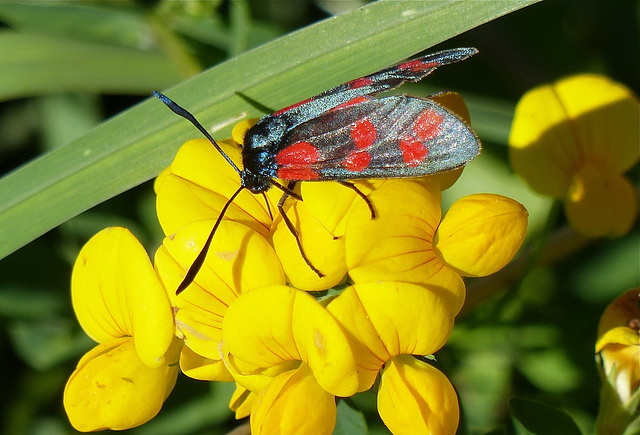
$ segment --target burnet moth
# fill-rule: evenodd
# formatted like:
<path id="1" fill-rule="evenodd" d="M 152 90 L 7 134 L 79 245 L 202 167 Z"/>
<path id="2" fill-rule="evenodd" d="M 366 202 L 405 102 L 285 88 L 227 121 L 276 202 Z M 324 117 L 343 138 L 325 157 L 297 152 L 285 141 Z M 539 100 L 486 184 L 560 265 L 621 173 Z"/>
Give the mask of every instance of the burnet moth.
<path id="1" fill-rule="evenodd" d="M 480 153 L 480 144 L 474 132 L 456 115 L 430 99 L 400 95 L 372 98 L 375 94 L 396 88 L 406 81 L 417 82 L 440 66 L 464 60 L 479 52 L 474 48 L 456 48 L 420 57 L 351 81 L 263 117 L 246 132 L 242 153 L 243 169 L 239 169 L 192 114 L 161 93 L 154 91 L 155 95 L 174 112 L 188 120 L 207 138 L 239 175 L 241 184 L 223 207 L 202 249 L 178 288 L 177 293 L 183 291 L 194 279 L 203 263 L 215 233 L 229 206 L 243 189 L 262 195 L 273 186 L 284 192 L 277 206 L 285 223 L 295 238 L 304 262 L 320 277 L 324 276 L 306 257 L 296 230 L 282 207 L 288 197 L 303 200 L 293 190 L 295 183 L 301 181 L 337 181 L 350 188 L 366 202 L 374 219 L 374 208 L 364 194 L 346 180 L 398 178 L 414 178 L 459 168 L 475 158 Z M 277 179 L 287 181 L 287 185 L 280 184 Z"/>

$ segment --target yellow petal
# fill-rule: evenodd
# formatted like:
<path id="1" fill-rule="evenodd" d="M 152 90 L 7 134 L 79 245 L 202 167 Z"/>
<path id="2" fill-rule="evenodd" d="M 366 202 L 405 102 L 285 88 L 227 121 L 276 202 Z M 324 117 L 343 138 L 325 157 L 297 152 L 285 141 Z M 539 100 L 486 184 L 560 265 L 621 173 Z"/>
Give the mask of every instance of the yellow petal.
<path id="1" fill-rule="evenodd" d="M 179 228 L 191 222 L 206 219 L 215 219 L 232 194 L 240 187 L 240 177 L 207 140 L 199 139 L 186 142 L 180 149 L 171 166 L 171 174 L 163 177 L 162 182 L 156 182 L 157 201 L 156 206 L 159 221 L 166 235 L 174 234 Z M 266 236 L 269 234 L 272 216 L 276 211 L 275 205 L 279 197 L 280 193 L 273 190 L 267 195 L 274 200 L 267 206 L 263 195 L 255 195 L 248 191 L 241 192 L 225 214 L 226 219 L 242 223 Z M 219 144 L 237 165 L 240 160 L 240 149 L 231 142 L 220 141 Z"/>
<path id="2" fill-rule="evenodd" d="M 627 404 L 638 389 L 640 385 L 640 342 L 637 330 L 627 327 L 619 327 L 609 331 L 603 337 L 608 343 L 604 346 L 600 340 L 596 347 L 601 347 L 598 356 L 604 371 L 604 379 L 611 384 L 623 404 Z"/>
<path id="3" fill-rule="evenodd" d="M 585 165 L 574 177 L 568 192 L 565 204 L 565 210 L 570 226 L 580 233 L 590 237 L 620 237 L 631 230 L 638 211 L 638 201 L 636 192 L 632 184 L 624 177 L 613 172 L 608 172 L 590 165 Z"/>
<path id="4" fill-rule="evenodd" d="M 428 355 L 435 352 L 444 345 L 453 328 L 455 313 L 450 310 L 448 303 L 427 287 L 406 283 L 386 282 L 388 283 L 367 283 L 357 284 L 347 289 L 329 304 L 328 309 L 338 320 L 350 337 L 358 366 L 359 384 L 358 391 L 364 391 L 371 387 L 378 372 L 389 358 L 402 354 Z"/>
<path id="5" fill-rule="evenodd" d="M 158 279 L 144 249 L 131 233 L 123 228 L 114 227 L 106 229 L 97 234 L 83 247 L 74 265 L 71 288 L 73 306 L 80 324 L 90 337 L 98 342 L 104 342 L 113 338 L 128 336 L 133 336 L 139 356 L 143 362 L 151 367 L 157 367 L 163 364 L 163 356 L 172 341 L 174 326 L 170 305 L 164 289 Z"/>
<path id="6" fill-rule="evenodd" d="M 605 77 L 585 74 L 567 78 L 552 85 L 546 85 L 532 90 L 525 94 L 517 105 L 509 141 L 512 167 L 538 192 L 561 199 L 569 187 L 572 176 L 586 164 L 597 166 L 603 170 L 620 174 L 630 168 L 638 161 L 640 151 L 637 145 L 640 139 L 638 126 L 639 110 L 637 98 L 625 87 Z"/>
<path id="7" fill-rule="evenodd" d="M 230 400 L 229 408 L 235 412 L 235 418 L 238 420 L 246 417 L 250 415 L 253 405 L 257 399 L 258 395 L 248 390 L 240 385 L 236 385 L 236 389 L 233 394 Z"/>
<path id="8" fill-rule="evenodd" d="M 285 372 L 297 369 L 300 366 L 301 362 L 297 360 L 284 361 L 277 365 L 266 368 L 243 361 L 231 354 L 227 352 L 223 356 L 224 363 L 238 385 L 246 389 L 255 393 L 259 393 L 277 376 Z"/>
<path id="9" fill-rule="evenodd" d="M 618 297 L 608 305 L 601 317 L 598 327 L 598 336 L 600 342 L 602 336 L 610 330 L 620 326 L 627 327 L 636 320 L 640 315 L 639 311 L 640 301 L 640 288 L 636 288 L 627 291 Z"/>
<path id="10" fill-rule="evenodd" d="M 427 355 L 434 353 L 443 346 L 452 331 L 455 314 L 451 312 L 446 302 L 428 287 L 407 283 L 387 282 L 385 283 L 366 283 L 356 284 L 352 287 L 356 293 L 367 314 L 367 320 L 371 323 L 389 356 L 404 354 Z M 370 336 L 369 341 L 374 338 Z"/>
<path id="11" fill-rule="evenodd" d="M 358 377 L 358 392 L 365 391 L 371 388 L 383 364 L 391 356 L 385 347 L 374 326 L 369 319 L 366 310 L 353 287 L 349 287 L 330 302 L 327 308 L 342 326 L 345 331 L 355 358 Z"/>
<path id="12" fill-rule="evenodd" d="M 64 397 L 64 405 L 71 424 L 79 431 L 93 431 L 109 429 L 122 430 L 138 426 L 148 421 L 158 413 L 164 401 L 173 388 L 178 374 L 177 359 L 180 347 L 180 341 L 176 339 L 166 356 L 167 363 L 156 368 L 150 368 L 139 359 L 132 338 L 119 338 L 100 344 L 84 356 L 71 376 L 65 388 Z"/>
<path id="13" fill-rule="evenodd" d="M 465 276 L 485 276 L 496 272 L 506 265 L 513 257 L 521 245 L 526 233 L 528 213 L 520 203 L 504 196 L 492 194 L 477 194 L 461 198 L 453 204 L 442 221 L 436 235 L 436 253 L 443 263 Z"/>
<path id="14" fill-rule="evenodd" d="M 407 355 L 401 355 L 394 358 L 388 362 L 382 374 L 380 386 L 378 393 L 378 411 L 384 423 L 394 435 L 433 434 L 455 434 L 459 423 L 459 412 L 457 396 L 451 384 L 445 375 L 430 365 Z"/>
<path id="15" fill-rule="evenodd" d="M 336 417 L 336 408 L 334 396 L 326 392 L 316 381 L 309 367 L 303 364 L 297 370 L 284 373 L 275 378 L 261 394 L 253 407 L 251 415 L 251 434 L 256 435 L 287 434 L 307 434 L 328 435 L 332 433 L 335 425 Z"/>
<path id="16" fill-rule="evenodd" d="M 334 286 L 342 281 L 346 274 L 346 265 L 344 257 L 344 238 L 335 239 L 309 212 L 305 203 L 297 201 L 287 210 L 287 215 L 298 232 L 305 254 L 313 266 L 325 275 L 321 279 L 303 260 L 298 246 L 293 235 L 283 220 L 279 219 L 276 229 L 273 235 L 273 244 L 291 285 L 302 290 L 313 291 L 325 290 Z"/>
<path id="17" fill-rule="evenodd" d="M 464 167 L 456 169 L 431 175 L 427 178 L 438 184 L 439 188 L 443 191 L 447 189 L 453 185 L 459 178 L 462 174 Z"/>
<path id="18" fill-rule="evenodd" d="M 301 183 L 301 195 L 304 201 L 304 204 L 311 215 L 334 237 L 340 237 L 344 235 L 345 219 L 351 208 L 354 202 L 364 201 L 355 193 L 354 190 L 333 182 L 316 183 L 310 182 L 308 183 Z M 358 181 L 353 183 L 364 195 L 371 191 L 370 187 L 373 182 L 365 181 Z"/>
<path id="19" fill-rule="evenodd" d="M 367 205 L 361 202 L 356 202 L 348 218 L 345 239 L 346 260 L 350 276 L 354 282 L 398 281 L 424 282 L 440 268 L 434 253 L 432 244 L 433 236 L 440 220 L 440 191 L 436 183 L 429 183 L 430 189 L 424 183 L 402 180 L 390 180 L 368 195 L 378 215 L 372 221 Z"/>
<path id="20" fill-rule="evenodd" d="M 239 294 L 267 285 L 284 284 L 284 274 L 273 249 L 264 238 L 244 225 L 229 221 L 223 221 L 216 232 L 204 263 L 191 285 L 180 294 L 176 296 L 175 292 L 195 258 L 200 251 L 213 225 L 213 220 L 190 223 L 178 231 L 174 237 L 165 238 L 155 257 L 155 265 L 159 276 L 167 289 L 175 313 L 176 335 L 185 339 L 185 344 L 198 354 L 209 359 L 220 360 L 218 345 L 222 338 L 222 321 L 228 308 L 236 299 Z"/>
<path id="21" fill-rule="evenodd" d="M 457 272 L 442 264 L 442 267 L 427 279 L 427 285 L 430 291 L 438 295 L 447 305 L 453 314 L 457 315 L 463 306 L 466 296 L 466 287 L 463 279 Z"/>
<path id="22" fill-rule="evenodd" d="M 257 123 L 258 118 L 250 118 L 241 121 L 234 125 L 232 132 L 232 136 L 233 140 L 238 144 L 244 144 L 244 138 L 247 130 Z"/>
<path id="23" fill-rule="evenodd" d="M 283 286 L 272 286 L 258 289 L 242 295 L 228 310 L 224 319 L 223 330 L 225 343 L 230 353 L 239 359 L 263 367 L 275 367 L 287 361 L 299 360 L 309 365 L 317 381 L 327 391 L 338 396 L 350 396 L 356 391 L 358 381 L 354 358 L 348 342 L 338 323 L 329 312 L 307 293 Z"/>
<path id="24" fill-rule="evenodd" d="M 154 192 L 158 193 L 157 192 L 159 188 L 160 190 L 160 186 L 167 177 L 167 176 L 171 175 L 171 167 L 167 167 L 161 171 L 158 175 L 154 181 Z"/>
<path id="25" fill-rule="evenodd" d="M 590 162 L 612 172 L 622 173 L 634 166 L 640 156 L 640 131 L 639 127 L 640 112 L 638 100 L 628 88 L 603 76 L 584 74 L 566 78 L 556 83 L 554 89 L 568 117 L 573 123 L 572 127 L 575 134 L 575 140 L 584 163 Z"/>
<path id="26" fill-rule="evenodd" d="M 212 359 L 204 357 L 191 350 L 188 346 L 184 346 L 180 356 L 180 368 L 183 373 L 193 379 L 211 381 L 232 382 L 234 379 L 221 359 Z"/>
<path id="27" fill-rule="evenodd" d="M 567 190 L 570 183 L 570 178 L 580 157 L 575 142 L 574 134 L 565 111 L 554 90 L 551 86 L 543 86 L 528 91 L 517 104 L 509 138 L 509 154 L 511 166 L 536 191 L 555 198 L 562 198 Z"/>

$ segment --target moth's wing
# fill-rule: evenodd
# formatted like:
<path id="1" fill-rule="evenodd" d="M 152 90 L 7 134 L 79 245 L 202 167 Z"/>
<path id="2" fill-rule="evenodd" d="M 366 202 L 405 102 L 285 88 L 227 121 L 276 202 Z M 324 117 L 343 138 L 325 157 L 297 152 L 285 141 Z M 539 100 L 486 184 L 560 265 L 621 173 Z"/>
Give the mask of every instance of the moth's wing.
<path id="1" fill-rule="evenodd" d="M 362 97 L 370 96 L 396 88 L 406 81 L 417 82 L 441 66 L 467 59 L 479 51 L 474 48 L 457 48 L 434 53 L 395 65 L 372 74 L 342 84 L 313 97 L 277 111 L 272 116 L 285 116 L 289 125 L 293 126 L 318 116 L 329 109 Z"/>
<path id="2" fill-rule="evenodd" d="M 464 165 L 475 158 L 480 153 L 480 144 L 473 131 L 456 115 L 431 100 L 405 96 L 391 96 L 377 99 L 363 99 L 353 104 L 337 108 L 299 125 L 285 135 L 274 159 L 279 178 L 291 180 L 339 180 L 350 179 L 418 177 L 454 169 Z"/>

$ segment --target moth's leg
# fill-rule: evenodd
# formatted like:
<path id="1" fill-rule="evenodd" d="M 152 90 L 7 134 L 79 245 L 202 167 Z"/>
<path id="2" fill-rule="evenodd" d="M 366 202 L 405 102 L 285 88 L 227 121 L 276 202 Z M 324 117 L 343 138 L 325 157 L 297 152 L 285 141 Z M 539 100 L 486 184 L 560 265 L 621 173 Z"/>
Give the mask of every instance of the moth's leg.
<path id="1" fill-rule="evenodd" d="M 356 187 L 353 183 L 341 180 L 336 181 L 343 186 L 348 188 L 352 190 L 363 200 L 364 200 L 370 211 L 371 215 L 371 219 L 375 219 L 376 215 L 372 202 L 368 199 L 366 195 Z"/>
<path id="2" fill-rule="evenodd" d="M 300 253 L 304 261 L 311 270 L 320 278 L 324 277 L 324 274 L 315 267 L 307 257 L 305 253 L 298 233 L 296 229 L 291 221 L 286 214 L 283 207 L 286 199 L 291 195 L 285 190 L 277 205 L 279 211 L 287 227 L 291 233 L 294 237 Z M 295 182 L 290 182 L 287 187 L 287 190 L 292 190 L 295 185 Z"/>
<path id="3" fill-rule="evenodd" d="M 263 192 L 261 193 L 265 201 L 265 202 L 269 216 L 272 222 L 274 219 L 274 217 L 270 206 L 269 201 L 265 192 Z"/>

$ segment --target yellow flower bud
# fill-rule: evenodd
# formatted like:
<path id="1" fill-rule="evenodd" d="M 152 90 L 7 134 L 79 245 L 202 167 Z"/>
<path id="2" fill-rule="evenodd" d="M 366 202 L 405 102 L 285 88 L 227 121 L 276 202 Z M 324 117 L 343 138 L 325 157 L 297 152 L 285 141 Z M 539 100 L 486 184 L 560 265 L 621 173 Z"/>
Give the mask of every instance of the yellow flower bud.
<path id="1" fill-rule="evenodd" d="M 522 244 L 526 232 L 528 213 L 520 203 L 504 196 L 492 194 L 477 194 L 461 198 L 453 204 L 439 226 L 435 239 L 435 251 L 442 262 L 462 275 L 475 277 L 489 275 L 501 269 L 511 260 Z"/>

